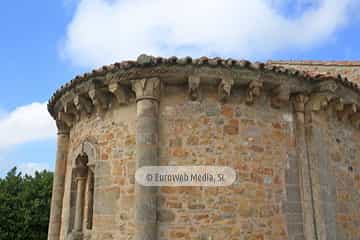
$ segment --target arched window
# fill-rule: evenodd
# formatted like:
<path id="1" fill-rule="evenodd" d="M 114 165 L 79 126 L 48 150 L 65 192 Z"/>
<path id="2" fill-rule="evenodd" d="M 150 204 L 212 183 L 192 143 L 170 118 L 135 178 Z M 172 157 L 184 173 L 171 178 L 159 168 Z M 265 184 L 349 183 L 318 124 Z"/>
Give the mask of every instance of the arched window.
<path id="1" fill-rule="evenodd" d="M 69 230 L 68 232 L 75 237 L 80 237 L 80 238 L 90 232 L 93 226 L 93 215 L 94 193 L 94 176 L 95 156 L 96 154 L 95 149 L 90 143 L 86 142 L 81 145 L 81 149 L 78 150 L 78 153 L 73 165 L 71 180 L 70 212 Z"/>

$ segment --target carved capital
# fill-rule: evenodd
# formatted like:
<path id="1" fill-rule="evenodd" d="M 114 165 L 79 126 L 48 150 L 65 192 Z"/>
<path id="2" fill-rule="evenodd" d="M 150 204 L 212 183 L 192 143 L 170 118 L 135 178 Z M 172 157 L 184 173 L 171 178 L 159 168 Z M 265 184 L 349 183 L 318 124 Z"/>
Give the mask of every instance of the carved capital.
<path id="1" fill-rule="evenodd" d="M 74 171 L 75 169 L 76 177 L 79 178 L 85 178 L 87 175 L 88 166 L 87 168 L 88 159 L 87 156 L 83 153 L 76 158 L 76 162 L 75 163 L 76 165 Z"/>
<path id="2" fill-rule="evenodd" d="M 319 92 L 311 94 L 309 102 L 309 106 L 311 111 L 319 111 L 325 109 L 329 104 L 335 97 L 336 96 L 332 93 L 328 92 Z"/>
<path id="3" fill-rule="evenodd" d="M 220 101 L 225 102 L 227 100 L 231 93 L 231 89 L 234 84 L 234 80 L 231 78 L 223 78 L 220 83 L 218 87 L 218 92 Z"/>
<path id="4" fill-rule="evenodd" d="M 290 90 L 289 85 L 285 84 L 283 84 L 273 89 L 272 94 L 273 94 L 271 98 L 271 105 L 276 108 L 279 108 L 284 105 L 288 104 L 290 97 Z"/>
<path id="5" fill-rule="evenodd" d="M 87 98 L 77 95 L 76 94 L 73 101 L 75 106 L 77 110 L 81 112 L 83 111 L 87 113 L 87 114 L 91 114 L 92 110 L 93 110 L 93 106 L 91 100 Z"/>
<path id="6" fill-rule="evenodd" d="M 253 104 L 255 100 L 255 98 L 260 96 L 261 90 L 263 86 L 263 82 L 259 80 L 254 80 L 250 82 L 247 89 L 245 102 L 250 105 L 251 104 Z"/>
<path id="7" fill-rule="evenodd" d="M 190 76 L 188 77 L 189 95 L 190 99 L 194 101 L 195 100 L 199 99 L 201 94 L 200 93 L 200 77 L 198 76 Z"/>
<path id="8" fill-rule="evenodd" d="M 128 102 L 128 96 L 123 86 L 119 85 L 121 84 L 117 82 L 112 82 L 114 83 L 109 84 L 108 88 L 111 93 L 115 96 L 117 101 L 120 105 L 127 104 Z"/>
<path id="9" fill-rule="evenodd" d="M 305 106 L 309 99 L 309 97 L 307 95 L 300 93 L 298 94 L 297 94 L 292 97 L 292 101 L 294 108 L 295 112 L 305 112 Z"/>
<path id="10" fill-rule="evenodd" d="M 143 78 L 145 79 L 133 80 L 131 82 L 132 86 L 132 90 L 135 92 L 136 96 L 136 101 L 138 101 L 144 99 L 151 99 L 159 101 L 161 93 L 161 82 L 159 78 Z"/>
<path id="11" fill-rule="evenodd" d="M 58 120 L 56 120 L 56 124 L 58 131 L 59 136 L 61 134 L 68 135 L 69 133 L 70 128 L 69 127 L 65 122 Z"/>

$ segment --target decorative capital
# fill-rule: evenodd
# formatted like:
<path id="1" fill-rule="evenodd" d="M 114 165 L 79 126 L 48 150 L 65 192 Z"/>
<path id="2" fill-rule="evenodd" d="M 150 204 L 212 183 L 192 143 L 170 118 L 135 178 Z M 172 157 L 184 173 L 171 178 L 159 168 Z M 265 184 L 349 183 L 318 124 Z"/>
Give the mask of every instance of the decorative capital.
<path id="1" fill-rule="evenodd" d="M 231 78 L 223 78 L 220 83 L 218 87 L 218 92 L 220 101 L 225 102 L 227 100 L 231 93 L 231 89 L 234 84 L 234 80 Z"/>
<path id="2" fill-rule="evenodd" d="M 305 104 L 308 102 L 309 98 L 308 96 L 302 93 L 298 93 L 300 94 L 297 94 L 292 97 L 292 102 L 296 113 L 297 112 L 304 112 L 305 110 Z"/>
<path id="3" fill-rule="evenodd" d="M 328 107 L 329 103 L 335 98 L 335 95 L 333 93 L 329 92 L 315 92 L 317 93 L 313 93 L 310 97 L 309 104 L 310 104 L 309 106 L 312 111 L 318 111 L 322 110 L 327 107 Z"/>
<path id="4" fill-rule="evenodd" d="M 198 100 L 196 99 L 200 98 L 200 77 L 198 76 L 189 76 L 188 78 L 189 92 L 189 96 L 191 100 Z"/>
<path id="5" fill-rule="evenodd" d="M 56 124 L 58 131 L 58 135 L 62 134 L 64 135 L 68 135 L 70 130 L 69 126 L 64 122 L 59 120 L 56 120 Z"/>
<path id="6" fill-rule="evenodd" d="M 87 176 L 87 174 L 88 166 L 87 168 L 88 159 L 86 155 L 87 154 L 82 153 L 77 157 L 75 162 L 76 166 L 75 165 L 76 177 L 79 178 L 83 178 Z"/>
<path id="7" fill-rule="evenodd" d="M 246 97 L 245 102 L 250 105 L 254 103 L 255 99 L 255 98 L 260 96 L 261 90 L 263 86 L 263 82 L 259 80 L 254 80 L 249 83 L 248 88 L 246 93 Z"/>
<path id="8" fill-rule="evenodd" d="M 132 86 L 132 90 L 135 92 L 136 96 L 136 101 L 138 101 L 144 99 L 152 99 L 158 101 L 159 101 L 161 93 L 161 82 L 159 78 L 147 78 L 136 80 L 132 80 L 131 82 Z"/>

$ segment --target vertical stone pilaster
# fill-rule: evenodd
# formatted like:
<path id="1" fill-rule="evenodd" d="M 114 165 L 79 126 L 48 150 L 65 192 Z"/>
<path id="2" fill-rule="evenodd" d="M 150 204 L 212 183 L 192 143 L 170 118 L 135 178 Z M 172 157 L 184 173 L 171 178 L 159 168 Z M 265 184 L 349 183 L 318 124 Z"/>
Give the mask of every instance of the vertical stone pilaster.
<path id="1" fill-rule="evenodd" d="M 304 236 L 306 240 L 311 240 L 316 239 L 316 233 L 314 215 L 314 211 L 312 191 L 312 184 L 310 172 L 310 168 L 307 150 L 307 146 L 305 128 L 305 105 L 308 100 L 308 97 L 302 94 L 299 94 L 293 97 L 293 103 L 295 114 L 295 126 L 296 140 L 295 138 L 296 149 L 299 180 L 301 199 L 302 214 L 303 220 L 303 226 Z"/>
<path id="2" fill-rule="evenodd" d="M 62 218 L 63 197 L 64 193 L 65 184 L 66 166 L 68 149 L 69 137 L 69 130 L 66 124 L 58 121 L 57 124 L 58 129 L 57 142 L 56 164 L 55 168 L 53 184 L 51 205 L 50 220 L 49 225 L 48 236 L 48 240 L 57 240 L 60 238 L 60 234 Z"/>
<path id="3" fill-rule="evenodd" d="M 136 95 L 137 109 L 136 144 L 136 169 L 145 166 L 151 166 L 158 165 L 158 151 L 159 135 L 158 122 L 159 104 L 161 81 L 157 78 L 148 78 L 150 79 L 132 80 L 132 88 Z M 136 184 L 135 187 L 135 240 L 157 240 L 157 187 L 147 187 Z"/>
<path id="4" fill-rule="evenodd" d="M 315 240 L 323 240 L 334 239 L 336 235 L 336 231 L 334 198 L 334 194 L 329 194 L 335 191 L 334 179 L 329 171 L 329 163 L 328 146 L 324 138 L 324 129 L 327 127 L 325 111 L 324 112 L 332 98 L 331 92 L 316 92 L 311 95 L 309 100 L 305 106 L 305 134 L 307 154 L 309 169 L 310 183 L 312 195 L 312 199 L 315 236 Z"/>

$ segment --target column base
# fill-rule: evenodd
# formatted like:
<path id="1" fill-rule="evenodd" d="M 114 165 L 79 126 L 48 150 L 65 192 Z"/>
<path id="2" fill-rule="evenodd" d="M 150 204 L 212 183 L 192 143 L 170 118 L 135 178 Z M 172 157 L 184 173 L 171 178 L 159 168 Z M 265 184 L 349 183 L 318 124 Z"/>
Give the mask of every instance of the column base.
<path id="1" fill-rule="evenodd" d="M 81 232 L 74 231 L 70 233 L 69 233 L 66 240 L 84 240 L 84 234 Z"/>

